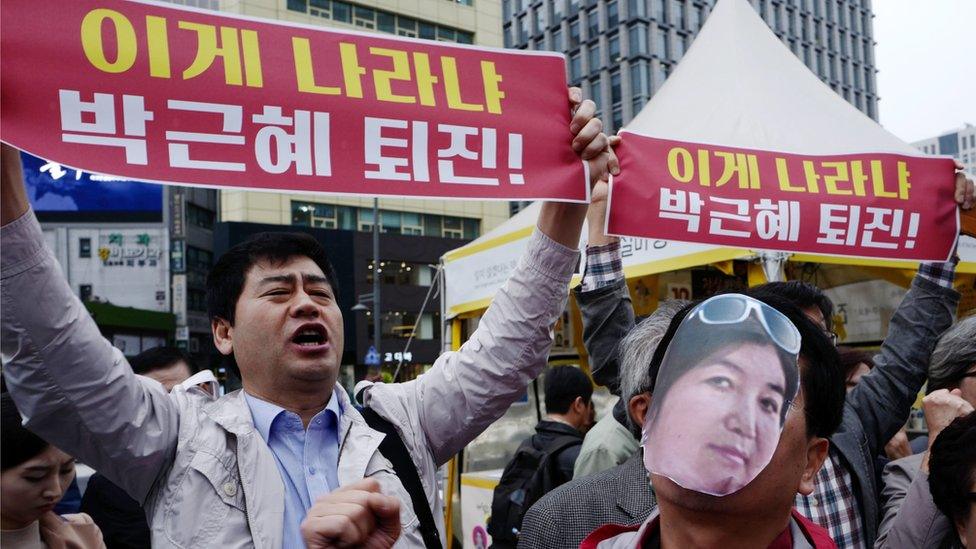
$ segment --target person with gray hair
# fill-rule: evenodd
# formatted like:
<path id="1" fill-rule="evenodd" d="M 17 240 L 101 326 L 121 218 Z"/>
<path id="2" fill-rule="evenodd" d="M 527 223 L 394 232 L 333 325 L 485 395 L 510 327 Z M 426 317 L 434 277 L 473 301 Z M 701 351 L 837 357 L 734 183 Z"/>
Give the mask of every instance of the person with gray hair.
<path id="1" fill-rule="evenodd" d="M 942 389 L 960 389 L 963 398 L 976 406 L 976 316 L 972 316 L 959 322 L 943 334 L 933 352 L 930 365 L 927 389 L 927 394 Z"/>
<path id="2" fill-rule="evenodd" d="M 648 392 L 653 381 L 648 374 L 647 366 L 653 357 L 657 344 L 667 329 L 673 315 L 689 302 L 682 300 L 670 300 L 662 303 L 654 313 L 639 323 L 619 344 L 620 379 L 619 388 L 622 406 L 626 407 L 633 397 Z M 574 468 L 574 480 L 610 469 L 625 462 L 637 451 L 640 426 L 635 426 L 630 415 L 610 412 L 604 417 L 587 433 Z"/>
<path id="3" fill-rule="evenodd" d="M 955 324 L 940 337 L 931 357 L 926 394 L 923 405 L 928 432 L 927 451 L 890 462 L 882 474 L 883 488 L 881 494 L 883 517 L 879 530 L 879 535 L 875 548 L 943 547 L 945 542 L 954 538 L 953 526 L 950 520 L 937 509 L 929 489 L 928 468 L 929 452 L 939 433 L 956 418 L 971 413 L 976 405 L 976 317 L 970 317 Z"/>

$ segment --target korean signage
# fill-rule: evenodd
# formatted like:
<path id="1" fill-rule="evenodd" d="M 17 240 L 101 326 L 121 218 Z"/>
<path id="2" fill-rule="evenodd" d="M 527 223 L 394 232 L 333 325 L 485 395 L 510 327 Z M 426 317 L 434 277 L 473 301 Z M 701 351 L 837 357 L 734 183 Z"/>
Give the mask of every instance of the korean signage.
<path id="1" fill-rule="evenodd" d="M 161 261 L 165 261 L 164 250 L 164 244 L 158 235 L 158 231 L 134 232 L 130 230 L 115 232 L 102 232 L 99 237 L 98 255 L 104 267 L 156 267 Z"/>
<path id="2" fill-rule="evenodd" d="M 810 156 L 670 141 L 626 133 L 620 148 L 621 173 L 611 184 L 608 233 L 746 248 L 875 258 L 943 261 L 950 255 L 959 229 L 955 203 L 953 160 L 874 153 L 826 156 Z"/>
<path id="3" fill-rule="evenodd" d="M 4 86 L 3 141 L 71 167 L 141 180 L 288 191 L 470 198 L 587 200 L 585 167 L 567 145 L 569 116 L 563 56 L 553 53 L 508 51 L 241 18 L 155 4 L 115 0 L 61 2 L 57 0 L 7 0 L 2 3 L 1 46 L 7 53 L 0 62 Z M 44 40 L 37 39 L 42 21 Z"/>

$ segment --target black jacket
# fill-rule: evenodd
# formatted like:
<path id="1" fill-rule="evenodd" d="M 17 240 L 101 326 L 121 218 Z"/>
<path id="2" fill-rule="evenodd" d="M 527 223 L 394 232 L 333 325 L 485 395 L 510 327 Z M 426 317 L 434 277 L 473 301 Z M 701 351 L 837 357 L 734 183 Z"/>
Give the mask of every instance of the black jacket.
<path id="1" fill-rule="evenodd" d="M 150 548 L 150 532 L 143 508 L 123 490 L 100 474 L 95 474 L 89 480 L 81 504 L 81 511 L 90 515 L 102 533 L 105 544 L 108 549 Z"/>
<path id="2" fill-rule="evenodd" d="M 531 437 L 537 448 L 546 448 L 558 438 L 567 436 L 578 437 L 581 444 L 569 446 L 554 457 L 558 466 L 560 477 L 555 485 L 560 485 L 572 480 L 575 463 L 580 451 L 584 436 L 580 431 L 566 424 L 557 421 L 543 420 L 536 425 L 536 433 Z"/>

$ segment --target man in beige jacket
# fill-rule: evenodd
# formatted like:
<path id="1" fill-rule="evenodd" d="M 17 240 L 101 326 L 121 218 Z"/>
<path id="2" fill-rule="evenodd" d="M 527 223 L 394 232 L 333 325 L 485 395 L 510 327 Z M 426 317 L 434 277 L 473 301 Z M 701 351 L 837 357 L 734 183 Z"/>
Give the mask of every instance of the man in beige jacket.
<path id="1" fill-rule="evenodd" d="M 396 546 L 419 547 L 424 545 L 410 498 L 387 458 L 377 450 L 384 435 L 370 428 L 336 383 L 342 348 L 342 320 L 324 264 L 303 256 L 280 258 L 269 252 L 252 258 L 226 314 L 212 317 L 215 344 L 222 353 L 234 356 L 242 374 L 243 390 L 216 398 L 196 388 L 177 387 L 169 394 L 158 383 L 133 375 L 124 356 L 101 336 L 95 323 L 67 284 L 26 201 L 16 150 L 3 150 L 3 178 L 0 194 L 2 254 L 2 350 L 5 379 L 30 429 L 94 467 L 146 507 L 154 547 L 289 547 L 302 545 L 298 527 L 309 508 L 317 497 L 366 478 L 374 479 L 382 492 L 399 500 L 401 533 Z M 521 263 L 461 350 L 443 354 L 428 373 L 406 384 L 374 384 L 363 391 L 364 404 L 395 426 L 418 469 L 427 500 L 442 532 L 442 506 L 435 481 L 437 468 L 497 419 L 543 369 L 551 343 L 550 329 L 563 310 L 578 254 L 576 249 L 587 205 L 546 203 Z M 575 112 L 566 140 L 588 165 L 592 182 L 618 169 L 592 102 L 582 100 L 579 89 L 572 89 L 569 105 Z M 310 448 L 323 448 L 330 470 L 295 469 L 295 451 L 283 442 L 286 435 Z M 318 420 L 333 422 L 334 440 L 311 440 Z M 299 444 L 298 463 L 304 465 Z"/>

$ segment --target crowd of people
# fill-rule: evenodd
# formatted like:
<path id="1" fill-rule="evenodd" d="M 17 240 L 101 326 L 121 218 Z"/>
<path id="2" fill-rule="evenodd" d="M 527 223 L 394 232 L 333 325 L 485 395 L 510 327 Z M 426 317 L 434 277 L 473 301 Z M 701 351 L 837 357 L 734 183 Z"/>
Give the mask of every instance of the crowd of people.
<path id="1" fill-rule="evenodd" d="M 820 289 L 802 282 L 774 282 L 696 302 L 666 301 L 646 318 L 636 319 L 625 282 L 618 240 L 603 233 L 608 175 L 620 171 L 613 149 L 620 138 L 605 136 L 594 105 L 571 88 L 570 147 L 589 165 L 591 204 L 545 203 L 520 263 L 465 345 L 440 357 L 428 372 L 407 383 L 361 382 L 351 394 L 337 383 L 344 334 L 334 269 L 316 239 L 301 233 L 260 234 L 230 249 L 217 260 L 207 279 L 207 301 L 215 346 L 240 371 L 242 390 L 219 396 L 212 377 L 175 349 L 152 350 L 130 361 L 107 341 L 65 280 L 28 204 L 16 151 L 4 145 L 1 195 L 3 414 L 0 539 L 5 547 L 440 547 L 445 525 L 437 470 L 503 414 L 546 367 L 553 326 L 565 308 L 584 221 L 589 225 L 582 283 L 573 290 L 581 309 L 591 377 L 574 367 L 548 368 L 545 379 L 546 417 L 518 450 L 496 489 L 489 526 L 496 547 L 686 547 L 757 548 L 976 547 L 976 317 L 956 322 L 955 261 L 921 265 L 877 355 L 836 347 L 832 304 Z M 72 484 L 76 459 L 94 469 L 77 514 L 56 514 L 55 506 Z M 902 430 L 922 386 L 927 438 L 909 441 Z M 620 397 L 610 414 L 594 422 L 593 381 Z M 962 209 L 974 208 L 974 184 L 959 172 L 954 196 Z"/>

